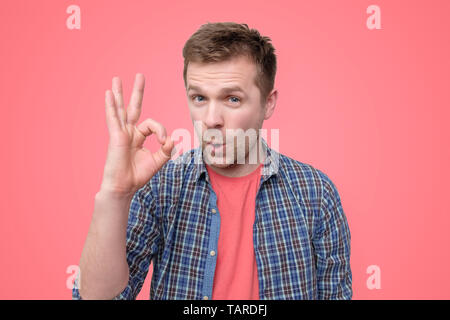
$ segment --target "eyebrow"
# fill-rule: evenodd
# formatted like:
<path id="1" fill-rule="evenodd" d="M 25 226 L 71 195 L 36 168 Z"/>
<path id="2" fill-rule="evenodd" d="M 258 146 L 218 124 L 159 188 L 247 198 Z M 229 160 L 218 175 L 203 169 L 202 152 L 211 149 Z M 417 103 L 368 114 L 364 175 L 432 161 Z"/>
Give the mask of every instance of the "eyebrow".
<path id="1" fill-rule="evenodd" d="M 237 86 L 232 86 L 230 87 L 225 87 L 220 90 L 221 93 L 226 92 L 232 92 L 239 91 L 245 94 L 245 92 L 241 87 Z M 187 90 L 188 92 L 192 90 L 196 90 L 197 91 L 202 92 L 202 90 L 200 87 L 193 85 L 189 85 Z"/>

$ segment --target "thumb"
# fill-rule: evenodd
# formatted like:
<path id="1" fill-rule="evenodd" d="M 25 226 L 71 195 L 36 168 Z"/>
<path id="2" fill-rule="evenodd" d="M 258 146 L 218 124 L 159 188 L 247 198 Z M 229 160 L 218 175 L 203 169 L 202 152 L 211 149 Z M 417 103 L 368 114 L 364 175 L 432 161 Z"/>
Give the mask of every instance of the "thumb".
<path id="1" fill-rule="evenodd" d="M 172 154 L 172 150 L 174 147 L 174 143 L 171 138 L 170 136 L 167 136 L 165 140 L 164 144 L 162 144 L 160 148 L 154 155 L 154 157 L 159 166 L 161 166 L 171 158 Z"/>

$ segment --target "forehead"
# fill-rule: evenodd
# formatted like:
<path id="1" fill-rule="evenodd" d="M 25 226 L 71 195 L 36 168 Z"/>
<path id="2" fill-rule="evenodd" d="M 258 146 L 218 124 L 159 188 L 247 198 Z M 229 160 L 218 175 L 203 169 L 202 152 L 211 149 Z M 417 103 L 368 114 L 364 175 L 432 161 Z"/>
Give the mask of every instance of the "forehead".
<path id="1" fill-rule="evenodd" d="M 236 57 L 226 61 L 206 63 L 198 62 L 189 62 L 186 74 L 187 90 L 193 87 L 200 87 L 204 88 L 209 87 L 218 87 L 236 85 L 248 90 L 254 85 L 254 80 L 256 76 L 256 66 L 248 57 Z"/>

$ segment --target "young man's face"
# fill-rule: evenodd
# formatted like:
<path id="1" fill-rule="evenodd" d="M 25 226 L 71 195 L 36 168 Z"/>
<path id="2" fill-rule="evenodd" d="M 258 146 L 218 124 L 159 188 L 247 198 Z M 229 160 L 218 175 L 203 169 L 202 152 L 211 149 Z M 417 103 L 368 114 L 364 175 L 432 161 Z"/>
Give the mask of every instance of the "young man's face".
<path id="1" fill-rule="evenodd" d="M 249 151 L 256 152 L 257 138 L 264 120 L 269 118 L 273 112 L 275 105 L 277 93 L 275 89 L 270 93 L 264 105 L 261 104 L 261 92 L 254 82 L 257 72 L 255 64 L 246 57 L 238 57 L 228 61 L 213 63 L 203 63 L 189 62 L 186 77 L 188 104 L 191 117 L 203 151 L 204 157 L 207 163 L 215 167 L 226 168 L 237 163 L 242 164 L 242 162 L 249 163 L 248 155 Z M 215 143 L 225 143 L 221 146 L 215 146 L 208 144 L 211 140 Z M 233 134 L 226 130 L 234 129 Z M 218 139 L 219 133 L 223 140 Z M 256 133 L 256 139 L 251 133 Z"/>

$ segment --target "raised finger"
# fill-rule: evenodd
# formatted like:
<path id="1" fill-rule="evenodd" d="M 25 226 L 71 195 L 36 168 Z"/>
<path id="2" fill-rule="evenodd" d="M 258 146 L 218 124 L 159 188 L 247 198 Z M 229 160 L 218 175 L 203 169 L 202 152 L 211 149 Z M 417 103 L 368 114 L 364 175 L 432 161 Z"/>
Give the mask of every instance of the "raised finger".
<path id="1" fill-rule="evenodd" d="M 152 134 L 152 133 L 156 133 L 158 140 L 161 144 L 164 144 L 166 139 L 167 133 L 166 135 L 166 130 L 163 125 L 156 121 L 152 119 L 148 118 L 141 123 L 137 126 L 138 130 L 146 137 Z"/>
<path id="2" fill-rule="evenodd" d="M 126 123 L 126 113 L 124 108 L 123 97 L 123 92 L 121 79 L 118 77 L 113 77 L 112 82 L 112 91 L 114 95 L 116 108 L 117 108 L 118 115 L 121 122 L 124 127 Z"/>
<path id="3" fill-rule="evenodd" d="M 145 78 L 143 74 L 140 73 L 136 74 L 134 85 L 131 96 L 129 105 L 127 109 L 127 122 L 130 124 L 136 124 L 138 121 L 141 113 L 143 96 L 145 85 Z"/>
<path id="4" fill-rule="evenodd" d="M 114 96 L 111 90 L 106 90 L 105 97 L 105 104 L 106 120 L 108 129 L 111 134 L 113 131 L 120 130 L 121 124 L 117 113 L 117 109 L 116 109 Z"/>

